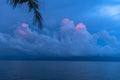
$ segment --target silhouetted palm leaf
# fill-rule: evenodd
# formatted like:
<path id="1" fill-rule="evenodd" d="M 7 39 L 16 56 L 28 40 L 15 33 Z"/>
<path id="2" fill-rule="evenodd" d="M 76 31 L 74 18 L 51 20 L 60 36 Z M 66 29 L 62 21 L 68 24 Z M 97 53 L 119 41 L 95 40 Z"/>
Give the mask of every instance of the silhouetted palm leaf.
<path id="1" fill-rule="evenodd" d="M 8 1 L 15 9 L 18 5 L 22 5 L 23 3 L 27 3 L 29 8 L 29 12 L 34 11 L 34 18 L 33 23 L 36 24 L 36 22 L 41 29 L 42 27 L 42 17 L 39 11 L 39 4 L 38 6 L 39 1 L 37 0 L 8 0 Z"/>

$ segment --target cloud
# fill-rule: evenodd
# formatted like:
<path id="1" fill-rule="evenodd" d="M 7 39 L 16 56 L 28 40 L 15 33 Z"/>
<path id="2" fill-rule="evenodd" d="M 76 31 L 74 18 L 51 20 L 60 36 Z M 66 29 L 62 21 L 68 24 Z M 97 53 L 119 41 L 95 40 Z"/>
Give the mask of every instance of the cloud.
<path id="1" fill-rule="evenodd" d="M 21 51 L 29 55 L 52 55 L 50 56 L 55 55 L 62 56 L 67 55 L 71 55 L 75 56 L 80 55 L 109 55 L 116 54 L 120 53 L 119 49 L 120 47 L 119 41 L 118 41 L 116 37 L 112 35 L 108 32 L 107 31 L 103 31 L 93 34 L 89 33 L 85 24 L 80 22 L 75 26 L 74 22 L 71 20 L 67 18 L 66 18 L 62 20 L 60 29 L 57 31 L 52 32 L 46 29 L 43 30 L 43 32 L 39 33 L 30 29 L 28 24 L 24 23 L 22 23 L 20 27 L 15 30 L 13 35 L 6 34 L 2 33 L 0 33 L 0 50 L 4 48 L 4 49 L 15 50 Z M 103 43 L 105 43 L 104 45 L 100 45 Z M 7 51 L 5 50 L 4 50 L 3 53 Z M 49 34 L 47 33 L 51 33 L 51 35 Z"/>
<path id="2" fill-rule="evenodd" d="M 100 15 L 104 16 L 105 17 L 110 17 L 114 19 L 119 19 L 120 17 L 120 5 L 104 5 L 106 6 L 102 6 L 100 7 L 98 13 L 99 11 Z"/>

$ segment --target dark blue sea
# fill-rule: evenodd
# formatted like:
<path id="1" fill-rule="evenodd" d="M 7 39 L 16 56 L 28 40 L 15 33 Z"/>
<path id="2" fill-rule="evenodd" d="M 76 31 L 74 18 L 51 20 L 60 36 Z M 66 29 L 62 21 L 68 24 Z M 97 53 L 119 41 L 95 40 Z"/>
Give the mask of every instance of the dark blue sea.
<path id="1" fill-rule="evenodd" d="M 0 80 L 120 80 L 120 62 L 82 62 L 76 61 L 78 62 L 72 61 L 0 61 Z"/>

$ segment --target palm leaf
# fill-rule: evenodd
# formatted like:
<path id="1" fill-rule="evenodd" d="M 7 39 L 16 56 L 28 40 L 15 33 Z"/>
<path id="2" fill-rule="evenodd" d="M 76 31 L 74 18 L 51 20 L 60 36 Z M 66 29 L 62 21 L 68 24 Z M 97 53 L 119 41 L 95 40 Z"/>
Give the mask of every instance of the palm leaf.
<path id="1" fill-rule="evenodd" d="M 33 22 L 34 24 L 38 24 L 39 27 L 42 28 L 42 17 L 40 12 L 39 11 L 39 4 L 38 6 L 39 2 L 38 0 L 8 0 L 8 1 L 10 4 L 11 5 L 15 8 L 18 6 L 20 6 L 25 3 L 27 3 L 27 4 L 29 8 L 29 12 L 33 11 L 34 13 L 34 17 Z"/>

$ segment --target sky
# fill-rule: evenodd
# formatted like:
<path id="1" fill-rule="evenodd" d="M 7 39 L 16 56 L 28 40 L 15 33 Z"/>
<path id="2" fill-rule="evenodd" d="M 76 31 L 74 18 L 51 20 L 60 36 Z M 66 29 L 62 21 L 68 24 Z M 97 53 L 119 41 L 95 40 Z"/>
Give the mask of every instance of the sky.
<path id="1" fill-rule="evenodd" d="M 1 55 L 12 55 L 16 54 L 21 55 L 25 54 L 29 55 L 33 55 L 38 56 L 36 55 L 45 56 L 71 56 L 92 55 L 116 55 L 114 54 L 120 55 L 120 31 L 119 33 L 120 25 L 120 1 L 118 0 L 65 0 L 39 0 L 40 2 L 39 7 L 40 5 L 40 11 L 43 17 L 43 29 L 41 30 L 36 26 L 32 24 L 32 13 L 28 13 L 28 9 L 26 5 L 24 5 L 15 9 L 14 9 L 8 4 L 6 0 L 1 0 L 0 3 L 0 51 Z"/>

